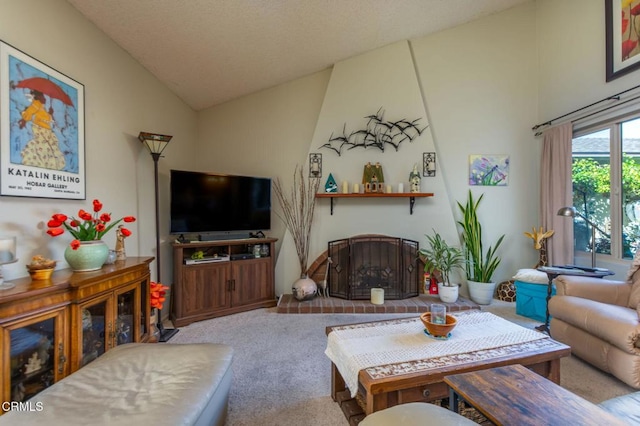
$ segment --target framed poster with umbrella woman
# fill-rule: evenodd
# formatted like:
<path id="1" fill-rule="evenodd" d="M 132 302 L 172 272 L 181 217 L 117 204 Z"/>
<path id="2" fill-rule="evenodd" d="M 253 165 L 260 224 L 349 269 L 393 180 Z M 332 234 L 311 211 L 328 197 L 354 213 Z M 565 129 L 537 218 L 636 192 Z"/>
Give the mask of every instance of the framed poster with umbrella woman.
<path id="1" fill-rule="evenodd" d="M 86 199 L 84 121 L 84 86 L 76 81 L 10 45 L 0 41 L 0 195 L 68 199 Z"/>

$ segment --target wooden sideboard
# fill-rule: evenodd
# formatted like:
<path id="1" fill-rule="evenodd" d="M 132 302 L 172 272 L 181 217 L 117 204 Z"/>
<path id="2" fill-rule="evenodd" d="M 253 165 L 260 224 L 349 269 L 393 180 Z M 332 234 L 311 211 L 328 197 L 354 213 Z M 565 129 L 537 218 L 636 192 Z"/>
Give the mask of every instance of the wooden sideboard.
<path id="1" fill-rule="evenodd" d="M 93 272 L 75 273 L 68 269 L 55 271 L 49 280 L 33 281 L 28 277 L 10 281 L 16 285 L 12 289 L 0 291 L 0 333 L 1 381 L 0 396 L 3 401 L 24 401 L 119 344 L 134 342 L 146 342 L 150 340 L 149 267 L 152 257 L 131 257 Z"/>

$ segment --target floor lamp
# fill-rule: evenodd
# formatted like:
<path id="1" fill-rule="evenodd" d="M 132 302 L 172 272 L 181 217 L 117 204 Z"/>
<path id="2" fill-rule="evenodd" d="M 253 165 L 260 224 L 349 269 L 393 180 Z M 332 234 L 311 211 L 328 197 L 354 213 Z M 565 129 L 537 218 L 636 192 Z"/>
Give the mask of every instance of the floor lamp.
<path id="1" fill-rule="evenodd" d="M 158 164 L 158 161 L 162 153 L 172 138 L 172 136 L 144 132 L 140 132 L 138 139 L 147 147 L 151 154 L 154 164 L 155 192 L 155 198 L 156 252 L 157 281 L 161 283 L 161 252 L 160 241 L 159 218 Z M 180 330 L 176 329 L 165 329 L 162 320 L 162 313 L 159 308 L 158 315 L 157 326 L 160 334 L 159 339 L 160 342 L 167 342 Z"/>
<path id="2" fill-rule="evenodd" d="M 592 254 L 591 258 L 592 262 L 592 268 L 595 268 L 596 262 L 596 233 L 595 235 L 596 228 L 595 224 L 589 220 L 575 209 L 575 207 L 562 207 L 557 213 L 558 216 L 561 216 L 574 218 L 577 216 L 583 219 L 591 228 Z"/>

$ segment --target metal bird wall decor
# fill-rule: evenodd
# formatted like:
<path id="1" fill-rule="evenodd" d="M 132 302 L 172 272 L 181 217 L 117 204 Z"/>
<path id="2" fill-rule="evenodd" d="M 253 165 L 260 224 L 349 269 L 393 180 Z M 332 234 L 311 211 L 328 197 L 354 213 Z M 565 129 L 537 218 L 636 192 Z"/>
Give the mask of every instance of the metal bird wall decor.
<path id="1" fill-rule="evenodd" d="M 343 127 L 342 135 L 336 136 L 332 133 L 327 143 L 319 147 L 329 149 L 335 151 L 340 157 L 344 150 L 351 150 L 355 148 L 367 148 L 372 147 L 377 148 L 384 152 L 388 144 L 398 151 L 401 143 L 407 140 L 411 142 L 423 132 L 429 126 L 420 127 L 418 123 L 422 118 L 418 118 L 413 120 L 403 119 L 395 121 L 384 121 L 384 111 L 382 107 L 373 115 L 363 117 L 368 120 L 364 129 L 347 133 L 346 122 Z"/>

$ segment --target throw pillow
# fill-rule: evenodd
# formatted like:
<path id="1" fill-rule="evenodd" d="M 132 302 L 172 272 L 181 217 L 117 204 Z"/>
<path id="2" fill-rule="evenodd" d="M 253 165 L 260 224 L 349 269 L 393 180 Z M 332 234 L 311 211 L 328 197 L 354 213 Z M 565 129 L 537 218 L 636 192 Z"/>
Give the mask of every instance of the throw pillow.
<path id="1" fill-rule="evenodd" d="M 513 279 L 521 282 L 530 283 L 548 284 L 548 277 L 546 273 L 539 271 L 535 269 L 520 269 L 513 277 Z"/>

